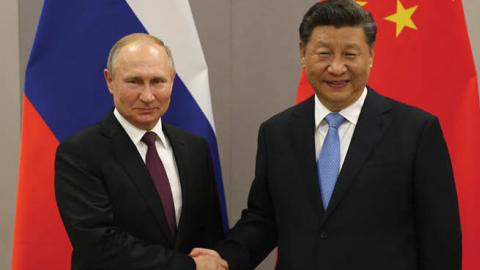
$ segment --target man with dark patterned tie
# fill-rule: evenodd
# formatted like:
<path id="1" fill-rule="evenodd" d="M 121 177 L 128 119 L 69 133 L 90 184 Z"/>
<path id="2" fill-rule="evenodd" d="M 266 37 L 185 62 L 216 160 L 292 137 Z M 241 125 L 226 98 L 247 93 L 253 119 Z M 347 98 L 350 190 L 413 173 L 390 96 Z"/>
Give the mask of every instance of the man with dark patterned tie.
<path id="1" fill-rule="evenodd" d="M 60 214 L 73 247 L 72 258 L 72 269 L 84 270 L 107 269 L 149 270 L 174 269 L 227 269 L 227 263 L 221 259 L 205 256 L 193 258 L 187 255 L 194 246 L 212 247 L 223 235 L 222 223 L 214 180 L 209 149 L 205 140 L 162 122 L 161 118 L 168 109 L 175 73 L 173 60 L 169 49 L 161 40 L 146 34 L 132 34 L 121 39 L 112 47 L 104 74 L 108 88 L 113 97 L 115 108 L 103 121 L 82 131 L 60 144 L 57 151 L 55 165 L 55 191 Z"/>

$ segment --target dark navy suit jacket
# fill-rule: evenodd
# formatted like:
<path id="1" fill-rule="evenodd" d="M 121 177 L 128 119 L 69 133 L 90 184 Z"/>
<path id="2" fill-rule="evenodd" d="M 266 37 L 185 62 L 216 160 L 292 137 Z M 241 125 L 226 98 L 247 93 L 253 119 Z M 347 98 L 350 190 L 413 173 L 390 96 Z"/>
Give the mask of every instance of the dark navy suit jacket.
<path id="1" fill-rule="evenodd" d="M 368 88 L 368 93 L 360 115 L 344 162 L 328 207 L 325 212 L 322 203 L 317 173 L 314 136 L 314 97 L 273 117 L 261 125 L 259 132 L 255 177 L 252 184 L 248 200 L 248 208 L 244 210 L 241 218 L 218 249 L 221 254 L 230 264 L 232 270 L 254 268 L 275 246 L 279 247 L 277 269 L 366 270 L 461 270 L 461 235 L 456 192 L 449 155 L 437 118 L 423 111 L 382 96 Z"/>

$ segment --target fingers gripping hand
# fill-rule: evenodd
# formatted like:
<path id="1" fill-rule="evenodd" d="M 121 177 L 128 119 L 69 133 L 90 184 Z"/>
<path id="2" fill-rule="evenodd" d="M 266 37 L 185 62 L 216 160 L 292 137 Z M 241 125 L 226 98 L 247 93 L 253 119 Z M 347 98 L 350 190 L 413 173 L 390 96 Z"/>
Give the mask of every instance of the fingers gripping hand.
<path id="1" fill-rule="evenodd" d="M 226 261 L 220 258 L 215 257 L 207 255 L 199 255 L 201 256 L 193 257 L 193 259 L 195 262 L 196 266 L 196 270 L 228 270 L 228 265 Z"/>
<path id="2" fill-rule="evenodd" d="M 195 257 L 203 255 L 213 256 L 214 257 L 221 258 L 221 256 L 214 250 L 202 248 L 193 248 L 189 255 L 192 257 Z"/>
<path id="3" fill-rule="evenodd" d="M 196 264 L 196 270 L 228 270 L 228 263 L 220 257 L 220 256 L 216 251 L 208 249 L 200 248 L 196 248 L 191 251 L 190 255 L 194 260 Z"/>

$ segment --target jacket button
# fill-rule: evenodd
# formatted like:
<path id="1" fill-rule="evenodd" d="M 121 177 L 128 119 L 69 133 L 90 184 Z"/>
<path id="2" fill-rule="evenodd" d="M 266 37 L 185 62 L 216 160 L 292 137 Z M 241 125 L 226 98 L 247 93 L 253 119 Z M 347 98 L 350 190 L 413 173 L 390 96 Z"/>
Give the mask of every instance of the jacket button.
<path id="1" fill-rule="evenodd" d="M 328 238 L 328 234 L 325 232 L 321 232 L 320 234 L 320 238 L 323 239 L 327 239 Z"/>

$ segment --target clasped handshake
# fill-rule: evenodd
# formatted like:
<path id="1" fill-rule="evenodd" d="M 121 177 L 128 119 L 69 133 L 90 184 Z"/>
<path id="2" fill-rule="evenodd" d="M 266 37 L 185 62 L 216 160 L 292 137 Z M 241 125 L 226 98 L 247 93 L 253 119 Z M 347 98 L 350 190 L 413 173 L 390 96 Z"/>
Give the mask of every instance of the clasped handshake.
<path id="1" fill-rule="evenodd" d="M 200 248 L 195 248 L 190 252 L 189 256 L 191 256 L 195 262 L 196 266 L 196 270 L 228 270 L 228 263 L 223 259 L 221 257 L 216 251 L 208 249 Z"/>

